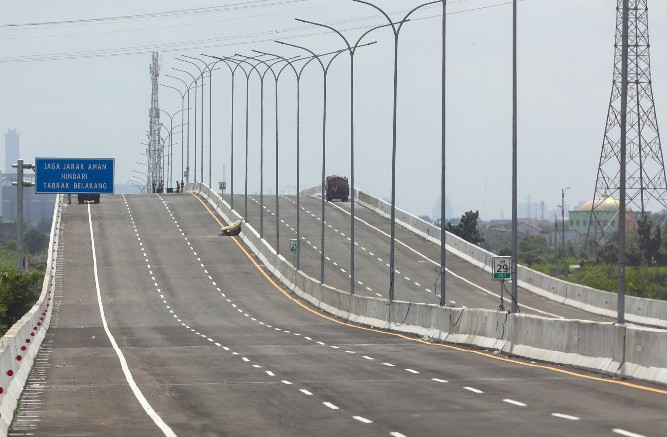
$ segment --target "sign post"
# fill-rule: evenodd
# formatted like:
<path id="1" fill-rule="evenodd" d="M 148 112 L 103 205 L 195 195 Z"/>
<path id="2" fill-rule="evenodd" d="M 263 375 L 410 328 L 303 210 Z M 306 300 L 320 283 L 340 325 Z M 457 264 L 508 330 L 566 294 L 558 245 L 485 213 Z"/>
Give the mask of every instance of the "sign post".
<path id="1" fill-rule="evenodd" d="M 296 279 L 297 269 L 296 265 L 297 255 L 300 249 L 300 247 L 298 239 L 290 239 L 290 250 L 294 255 L 294 284 L 296 284 Z"/>
<path id="2" fill-rule="evenodd" d="M 492 279 L 496 280 L 501 282 L 500 297 L 500 301 L 499 310 L 504 312 L 504 292 L 506 291 L 505 282 L 507 280 L 512 280 L 511 270 L 512 260 L 511 256 L 500 256 L 492 258 Z"/>

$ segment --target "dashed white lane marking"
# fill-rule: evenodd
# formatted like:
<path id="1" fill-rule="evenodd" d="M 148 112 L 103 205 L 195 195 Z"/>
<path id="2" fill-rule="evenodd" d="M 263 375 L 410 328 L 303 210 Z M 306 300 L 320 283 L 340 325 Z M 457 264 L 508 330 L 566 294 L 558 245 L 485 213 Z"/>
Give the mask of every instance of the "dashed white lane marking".
<path id="1" fill-rule="evenodd" d="M 443 383 L 447 383 L 448 381 L 437 378 L 432 378 L 432 380 L 438 382 Z"/>
<path id="2" fill-rule="evenodd" d="M 503 399 L 503 402 L 522 407 L 528 406 L 525 403 L 510 399 Z"/>
<path id="3" fill-rule="evenodd" d="M 392 432 L 391 431 L 390 436 L 395 437 L 406 437 L 405 435 L 398 432 Z"/>
<path id="4" fill-rule="evenodd" d="M 334 404 L 330 402 L 323 402 L 323 406 L 324 405 L 329 408 L 333 410 L 337 410 L 340 408 Z"/>
<path id="5" fill-rule="evenodd" d="M 581 419 L 580 418 L 576 416 L 569 415 L 558 413 L 552 413 L 551 415 L 554 417 L 560 418 L 573 421 L 577 421 Z"/>
<path id="6" fill-rule="evenodd" d="M 646 437 L 643 435 L 634 433 L 618 428 L 612 429 L 612 432 L 628 437 Z"/>
<path id="7" fill-rule="evenodd" d="M 384 365 L 390 367 L 395 367 L 395 365 L 390 363 L 384 362 L 385 363 L 381 363 Z"/>
<path id="8" fill-rule="evenodd" d="M 354 416 L 354 419 L 364 423 L 373 423 L 372 421 L 361 416 Z M 324 405 L 331 409 L 338 409 L 338 407 L 331 403 L 323 402 Z M 300 389 L 301 392 L 312 397 L 313 393 L 305 389 Z M 215 341 L 203 334 L 196 332 L 197 335 L 201 335 L 201 337 L 206 338 L 209 342 Z M 421 372 L 411 369 L 404 369 L 407 371 L 417 374 Z M 265 371 L 268 376 L 276 376 L 273 372 L 269 371 Z M 398 436 L 404 435 L 397 432 L 393 432 L 389 435 Z M 364 355 L 362 355 L 363 358 L 369 360 L 373 360 L 374 358 Z M 283 379 L 282 384 L 291 385 L 292 383 Z M 243 312 L 242 308 L 238 308 L 236 304 L 233 304 L 241 314 Z M 217 291 L 224 297 L 226 296 L 217 287 Z M 251 361 L 245 357 L 240 357 L 246 362 Z M 346 353 L 354 354 L 357 352 L 349 350 Z M 394 364 L 382 363 L 393 368 Z M 254 363 L 253 367 L 258 368 L 262 367 Z M 441 382 L 448 382 L 443 380 L 439 380 L 436 378 L 432 379 Z M 275 331 L 281 331 L 281 328 L 275 327 Z M 258 321 L 254 318 L 251 320 L 256 321 L 263 325 L 265 324 Z M 285 333 L 292 334 L 289 330 L 284 330 Z M 325 343 L 318 341 L 317 343 L 321 345 L 325 345 Z M 338 350 L 339 346 L 329 346 Z M 303 337 L 308 340 L 313 341 L 310 337 Z M 239 355 L 239 352 L 233 352 L 233 355 Z M 244 313 L 244 316 L 249 317 L 249 314 Z M 219 347 L 222 346 L 218 343 L 214 343 Z M 204 273 L 208 274 L 208 270 L 204 270 Z M 213 280 L 211 276 L 207 278 L 212 281 Z M 271 329 L 271 325 L 264 325 Z M 295 335 L 299 336 L 299 333 L 292 333 Z M 360 281 L 358 281 L 360 285 L 364 284 Z M 204 268 L 203 263 L 200 267 Z M 184 326 L 187 326 L 183 323 L 180 323 Z M 230 299 L 226 300 L 231 303 Z M 213 286 L 217 286 L 214 282 Z M 229 347 L 224 349 L 229 350 Z M 193 252 L 196 253 L 192 247 Z M 341 271 L 345 272 L 343 268 Z M 196 331 L 193 328 L 192 331 Z"/>
<path id="9" fill-rule="evenodd" d="M 91 245 L 93 260 L 94 276 L 99 309 L 104 329 L 120 362 L 122 370 L 129 385 L 135 396 L 146 413 L 163 433 L 165 436 L 176 437 L 176 435 L 173 431 L 162 419 L 155 411 L 148 402 L 135 382 L 126 360 L 109 329 L 105 316 L 101 295 L 97 266 L 96 252 L 94 235 L 92 223 L 92 217 L 89 203 L 88 207 L 89 227 L 91 239 Z"/>
<path id="10" fill-rule="evenodd" d="M 483 392 L 484 391 L 471 387 L 463 387 L 464 389 L 472 392 L 478 394 L 482 394 Z"/>

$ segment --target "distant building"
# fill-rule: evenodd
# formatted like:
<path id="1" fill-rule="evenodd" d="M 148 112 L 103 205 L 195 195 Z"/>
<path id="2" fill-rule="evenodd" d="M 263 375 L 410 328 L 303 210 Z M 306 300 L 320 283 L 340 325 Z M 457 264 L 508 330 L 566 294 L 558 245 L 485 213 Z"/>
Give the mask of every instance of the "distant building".
<path id="1" fill-rule="evenodd" d="M 15 129 L 9 129 L 5 136 L 5 168 L 4 173 L 10 173 L 15 172 L 11 164 L 15 164 L 19 158 L 20 154 L 19 141 L 19 135 Z"/>
<path id="2" fill-rule="evenodd" d="M 528 236 L 538 236 L 543 233 L 542 229 L 528 222 L 521 222 L 517 224 L 517 231 L 519 235 L 523 237 Z"/>
<path id="3" fill-rule="evenodd" d="M 35 194 L 35 187 L 26 187 L 24 190 L 23 202 L 24 222 L 35 224 L 39 223 L 43 219 L 51 219 L 53 215 L 55 200 L 55 195 L 51 194 Z M 16 221 L 17 215 L 17 188 L 11 184 L 16 181 L 16 173 L 11 174 L 3 174 L 0 183 L 0 188 L 2 208 L 2 221 Z M 24 180 L 34 182 L 34 174 L 32 172 L 24 174 Z"/>
<path id="4" fill-rule="evenodd" d="M 588 234 L 591 217 L 591 211 L 595 203 L 595 210 L 599 226 L 598 225 L 597 229 L 604 229 L 605 234 L 609 234 L 615 232 L 618 228 L 618 220 L 619 204 L 618 200 L 611 197 L 593 200 L 583 203 L 573 211 L 569 211 L 569 228 L 583 235 Z M 634 232 L 636 225 L 636 219 L 635 214 L 630 208 L 626 208 L 626 232 L 630 233 Z M 591 225 L 591 231 L 596 232 L 596 226 Z"/>

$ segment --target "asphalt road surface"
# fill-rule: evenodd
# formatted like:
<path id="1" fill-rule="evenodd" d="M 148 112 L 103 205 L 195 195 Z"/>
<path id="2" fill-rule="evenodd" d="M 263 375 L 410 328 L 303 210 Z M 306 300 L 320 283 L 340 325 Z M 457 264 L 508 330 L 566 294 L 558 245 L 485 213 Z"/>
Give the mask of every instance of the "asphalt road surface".
<path id="1" fill-rule="evenodd" d="M 9 435 L 109 435 L 284 436 L 307 435 L 330 436 L 539 435 L 663 435 L 667 425 L 667 390 L 660 387 L 610 379 L 570 369 L 512 359 L 479 350 L 429 343 L 418 339 L 345 324 L 309 307 L 273 281 L 236 237 L 217 237 L 220 223 L 196 196 L 183 194 L 104 196 L 98 205 L 66 205 L 63 217 L 63 233 L 53 320 L 28 382 Z"/>
<path id="2" fill-rule="evenodd" d="M 438 304 L 440 300 L 439 268 L 441 247 L 397 225 L 395 249 L 395 300 Z M 355 293 L 368 296 L 388 298 L 389 282 L 390 221 L 367 208 L 357 205 L 355 209 Z M 500 283 L 492 279 L 489 273 L 448 252 L 446 256 L 446 302 L 452 306 L 498 310 L 500 302 Z M 344 291 L 350 291 L 350 244 L 351 226 L 349 202 L 325 202 L 325 239 L 324 282 Z M 300 269 L 318 281 L 321 277 L 321 199 L 301 195 L 300 233 L 301 249 Z M 549 300 L 519 287 L 518 299 L 521 312 L 548 317 L 602 321 L 616 321 L 610 318 L 594 314 Z M 280 245 L 282 254 L 293 261 L 289 252 L 289 240 L 296 237 L 296 196 L 279 196 Z M 263 200 L 264 208 L 264 237 L 274 248 L 278 242 L 276 236 L 275 196 L 265 196 Z M 260 197 L 256 195 L 248 197 L 248 220 L 256 230 L 260 232 Z M 244 212 L 245 204 L 242 196 L 236 196 L 234 205 L 237 211 Z M 504 298 L 505 309 L 510 310 L 509 283 Z"/>

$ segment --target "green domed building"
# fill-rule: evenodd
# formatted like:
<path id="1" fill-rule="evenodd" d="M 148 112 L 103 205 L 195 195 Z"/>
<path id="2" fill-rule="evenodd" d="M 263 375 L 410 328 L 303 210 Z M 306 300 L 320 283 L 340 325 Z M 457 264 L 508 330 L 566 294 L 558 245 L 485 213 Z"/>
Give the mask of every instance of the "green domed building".
<path id="1" fill-rule="evenodd" d="M 618 221 L 619 201 L 609 196 L 602 199 L 597 199 L 588 201 L 578 206 L 576 210 L 569 212 L 569 220 L 570 230 L 574 230 L 583 235 L 587 235 L 589 228 L 589 222 L 591 219 L 591 211 L 595 205 L 595 212 L 598 222 L 597 230 L 603 229 L 605 234 L 609 235 L 617 230 L 618 226 Z M 635 229 L 635 215 L 630 208 L 626 207 L 626 232 L 631 234 Z M 591 225 L 591 233 L 596 232 L 596 227 Z"/>

